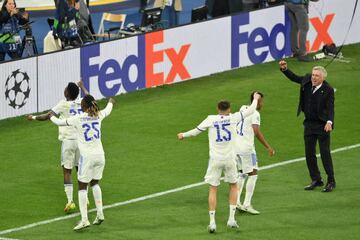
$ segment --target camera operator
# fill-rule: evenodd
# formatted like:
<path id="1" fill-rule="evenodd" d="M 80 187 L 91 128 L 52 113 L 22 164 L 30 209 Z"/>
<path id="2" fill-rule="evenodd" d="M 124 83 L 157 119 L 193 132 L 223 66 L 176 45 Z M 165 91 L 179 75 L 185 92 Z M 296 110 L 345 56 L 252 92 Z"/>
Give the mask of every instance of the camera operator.
<path id="1" fill-rule="evenodd" d="M 21 57 L 21 39 L 19 33 L 20 29 L 20 25 L 24 25 L 24 24 L 28 23 L 28 13 L 19 10 L 16 6 L 15 0 L 5 0 L 2 6 L 0 13 L 0 61 L 4 61 L 6 53 L 13 59 Z"/>

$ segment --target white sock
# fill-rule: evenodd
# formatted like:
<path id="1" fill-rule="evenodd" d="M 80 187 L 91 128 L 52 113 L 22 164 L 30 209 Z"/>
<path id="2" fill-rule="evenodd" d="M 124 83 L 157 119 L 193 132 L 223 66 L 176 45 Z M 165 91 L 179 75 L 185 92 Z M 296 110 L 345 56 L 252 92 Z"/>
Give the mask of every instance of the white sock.
<path id="1" fill-rule="evenodd" d="M 209 211 L 210 220 L 210 224 L 215 223 L 215 210 L 213 211 Z"/>
<path id="2" fill-rule="evenodd" d="M 237 204 L 239 205 L 241 204 L 241 200 L 240 199 L 243 188 L 247 175 L 247 174 L 240 173 L 238 179 L 238 183 L 239 189 L 237 197 Z"/>
<path id="3" fill-rule="evenodd" d="M 80 190 L 78 191 L 79 205 L 81 215 L 81 219 L 84 223 L 84 221 L 88 221 L 87 208 L 87 191 L 85 190 Z"/>
<path id="4" fill-rule="evenodd" d="M 73 184 L 64 184 L 64 191 L 65 191 L 68 202 L 69 203 L 73 201 Z"/>
<path id="5" fill-rule="evenodd" d="M 228 221 L 235 221 L 235 215 L 236 209 L 236 205 L 229 205 L 229 211 L 230 209 L 229 213 L 229 217 Z"/>
<path id="6" fill-rule="evenodd" d="M 246 207 L 251 205 L 251 201 L 254 191 L 257 179 L 257 175 L 251 175 L 253 176 L 249 176 L 247 182 L 246 187 L 246 191 L 244 203 L 244 207 L 245 205 Z"/>
<path id="7" fill-rule="evenodd" d="M 104 218 L 103 209 L 102 196 L 102 192 L 100 187 L 97 183 L 96 185 L 92 186 L 93 195 L 97 211 L 97 216 L 101 218 Z"/>

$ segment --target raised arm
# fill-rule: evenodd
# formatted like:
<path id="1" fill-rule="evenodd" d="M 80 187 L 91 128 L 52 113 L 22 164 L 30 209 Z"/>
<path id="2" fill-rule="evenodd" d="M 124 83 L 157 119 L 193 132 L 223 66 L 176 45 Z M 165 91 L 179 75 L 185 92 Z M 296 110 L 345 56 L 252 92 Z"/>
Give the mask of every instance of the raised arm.
<path id="1" fill-rule="evenodd" d="M 252 104 L 246 109 L 242 111 L 240 111 L 241 114 L 243 119 L 251 115 L 255 112 L 258 102 L 258 99 L 262 98 L 261 97 L 261 95 L 256 92 L 255 91 L 253 98 Z"/>
<path id="2" fill-rule="evenodd" d="M 85 95 L 89 95 L 90 94 L 86 88 L 85 87 L 82 80 L 78 81 L 80 82 L 77 82 L 78 87 L 81 89 L 84 94 Z"/>
<path id="3" fill-rule="evenodd" d="M 296 83 L 301 84 L 304 77 L 303 76 L 299 76 L 294 73 L 289 69 L 288 70 L 287 62 L 285 60 L 281 60 L 279 63 L 280 69 L 281 72 L 290 80 Z"/>
<path id="4" fill-rule="evenodd" d="M 101 113 L 104 118 L 108 116 L 108 114 L 109 116 L 113 108 L 114 103 L 115 105 L 115 100 L 112 98 L 110 98 L 106 107 L 102 110 L 101 109 Z"/>

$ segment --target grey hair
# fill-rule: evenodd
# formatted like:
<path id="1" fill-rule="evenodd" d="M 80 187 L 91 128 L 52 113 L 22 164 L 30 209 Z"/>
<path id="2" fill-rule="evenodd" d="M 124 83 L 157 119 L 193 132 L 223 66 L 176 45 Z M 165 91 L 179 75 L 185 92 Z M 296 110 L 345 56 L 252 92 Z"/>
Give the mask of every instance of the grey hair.
<path id="1" fill-rule="evenodd" d="M 326 69 L 322 66 L 315 66 L 315 68 L 314 66 L 312 70 L 314 70 L 312 71 L 316 70 L 321 72 L 324 79 L 326 79 L 327 75 L 327 73 Z"/>

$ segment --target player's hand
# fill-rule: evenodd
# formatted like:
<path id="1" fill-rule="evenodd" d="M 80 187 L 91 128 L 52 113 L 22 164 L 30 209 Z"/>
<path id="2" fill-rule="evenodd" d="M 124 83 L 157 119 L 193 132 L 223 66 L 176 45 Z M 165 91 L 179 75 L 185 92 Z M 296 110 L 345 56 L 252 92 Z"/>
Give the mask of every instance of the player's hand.
<path id="1" fill-rule="evenodd" d="M 183 133 L 178 133 L 177 136 L 179 140 L 183 140 L 184 138 Z"/>
<path id="2" fill-rule="evenodd" d="M 109 98 L 109 103 L 113 103 L 111 104 L 115 105 L 116 101 L 112 98 Z"/>
<path id="3" fill-rule="evenodd" d="M 83 81 L 81 80 L 77 82 L 77 86 L 81 88 L 84 86 Z"/>
<path id="4" fill-rule="evenodd" d="M 33 117 L 33 115 L 28 115 L 27 114 L 26 119 L 30 121 L 34 120 Z"/>
<path id="5" fill-rule="evenodd" d="M 255 92 L 253 96 L 254 99 L 259 100 L 261 97 L 261 95 L 256 92 Z"/>
<path id="6" fill-rule="evenodd" d="M 324 126 L 324 131 L 327 132 L 331 132 L 332 130 L 332 124 L 330 123 L 326 123 L 325 128 Z"/>
<path id="7" fill-rule="evenodd" d="M 48 119 L 49 119 L 54 116 L 56 117 L 54 112 L 50 111 L 49 113 L 48 111 Z"/>
<path id="8" fill-rule="evenodd" d="M 275 155 L 275 150 L 270 147 L 268 148 L 267 148 L 269 156 L 271 157 Z"/>
<path id="9" fill-rule="evenodd" d="M 280 70 L 282 71 L 286 71 L 288 69 L 287 62 L 284 60 L 280 60 L 282 61 L 279 61 Z"/>

